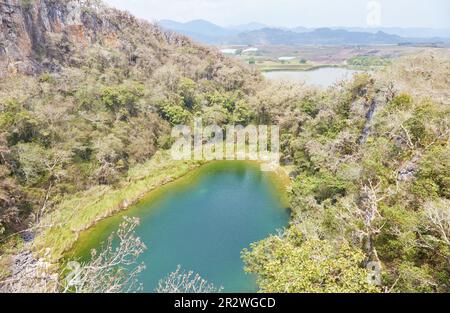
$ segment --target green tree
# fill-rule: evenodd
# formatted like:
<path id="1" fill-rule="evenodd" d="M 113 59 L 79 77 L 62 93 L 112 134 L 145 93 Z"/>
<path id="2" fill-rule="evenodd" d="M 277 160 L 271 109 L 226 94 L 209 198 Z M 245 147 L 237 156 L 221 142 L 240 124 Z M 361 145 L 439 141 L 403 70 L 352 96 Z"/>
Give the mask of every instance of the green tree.
<path id="1" fill-rule="evenodd" d="M 161 110 L 161 115 L 173 125 L 181 125 L 185 124 L 189 121 L 191 114 L 182 106 L 178 104 L 173 103 L 170 101 L 164 101 L 159 104 L 160 112 Z"/>
<path id="2" fill-rule="evenodd" d="M 197 90 L 197 84 L 192 80 L 188 78 L 184 77 L 180 79 L 178 86 L 178 92 L 182 99 L 184 106 L 189 109 L 193 109 L 196 106 L 197 102 L 196 94 Z"/>
<path id="3" fill-rule="evenodd" d="M 376 292 L 377 288 L 369 283 L 369 272 L 360 266 L 366 257 L 360 250 L 353 248 L 348 243 L 335 244 L 321 240 L 305 240 L 294 230 L 290 230 L 282 236 L 273 236 L 263 241 L 253 244 L 250 251 L 244 249 L 243 256 L 247 272 L 255 274 L 261 292 L 290 293 L 331 293 Z"/>
<path id="4" fill-rule="evenodd" d="M 101 96 L 100 97 L 103 104 L 109 109 L 115 112 L 122 110 L 126 110 L 130 115 L 136 115 L 138 108 L 138 101 L 143 95 L 144 90 L 141 84 L 134 83 L 132 84 L 125 84 L 114 86 L 105 87 L 101 92 Z"/>

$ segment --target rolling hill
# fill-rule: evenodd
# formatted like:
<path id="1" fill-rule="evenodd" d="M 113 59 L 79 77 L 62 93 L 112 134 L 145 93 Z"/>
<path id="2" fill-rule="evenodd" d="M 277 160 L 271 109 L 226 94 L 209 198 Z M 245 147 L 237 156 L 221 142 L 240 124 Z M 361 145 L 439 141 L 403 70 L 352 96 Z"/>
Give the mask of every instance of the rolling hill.
<path id="1" fill-rule="evenodd" d="M 196 20 L 185 23 L 181 23 L 169 20 L 163 20 L 158 23 L 164 29 L 178 32 L 190 37 L 196 41 L 208 44 L 249 45 L 271 44 L 276 45 L 359 45 L 381 44 L 422 43 L 450 42 L 450 32 L 447 30 L 437 30 L 417 28 L 408 29 L 400 28 L 350 28 L 344 27 L 322 28 L 315 28 L 297 27 L 293 28 L 269 27 L 260 23 L 251 23 L 237 26 L 223 27 L 205 20 Z"/>

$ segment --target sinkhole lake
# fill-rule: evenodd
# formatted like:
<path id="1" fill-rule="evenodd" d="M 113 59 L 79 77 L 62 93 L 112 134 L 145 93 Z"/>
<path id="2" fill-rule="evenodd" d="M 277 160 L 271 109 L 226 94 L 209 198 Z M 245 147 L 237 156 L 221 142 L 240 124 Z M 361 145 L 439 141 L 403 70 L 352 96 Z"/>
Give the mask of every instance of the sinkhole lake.
<path id="1" fill-rule="evenodd" d="M 273 173 L 261 172 L 258 164 L 249 162 L 231 161 L 217 161 L 205 165 L 174 182 L 159 188 L 150 194 L 137 205 L 126 211 L 101 222 L 94 228 L 82 234 L 72 255 L 86 259 L 91 249 L 98 248 L 118 226 L 124 216 L 139 217 L 141 222 L 135 233 L 144 241 L 148 248 L 139 261 L 145 263 L 146 268 L 140 277 L 145 292 L 153 292 L 159 280 L 175 270 L 179 264 L 184 270 L 196 272 L 209 282 L 213 283 L 218 287 L 222 286 L 225 292 L 256 292 L 257 288 L 254 276 L 244 273 L 241 251 L 252 243 L 261 240 L 288 225 L 291 211 L 287 208 L 285 190 L 288 179 Z"/>
<path id="2" fill-rule="evenodd" d="M 355 73 L 359 73 L 363 71 L 360 71 L 347 69 L 343 68 L 331 67 L 325 67 L 307 71 L 277 71 L 265 72 L 264 75 L 267 78 L 273 80 L 287 80 L 306 83 L 306 84 L 313 85 L 324 88 L 327 88 L 331 86 L 340 81 L 345 80 L 351 79 Z"/>

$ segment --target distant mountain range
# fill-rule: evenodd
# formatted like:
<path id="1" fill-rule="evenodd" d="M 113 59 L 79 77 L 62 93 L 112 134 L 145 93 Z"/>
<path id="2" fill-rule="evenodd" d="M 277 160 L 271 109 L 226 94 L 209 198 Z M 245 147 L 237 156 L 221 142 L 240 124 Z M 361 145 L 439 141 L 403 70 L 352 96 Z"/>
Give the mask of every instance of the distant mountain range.
<path id="1" fill-rule="evenodd" d="M 199 42 L 210 44 L 260 45 L 266 44 L 291 45 L 298 44 L 339 45 L 382 44 L 421 43 L 425 44 L 434 43 L 450 43 L 450 29 L 406 28 L 350 28 L 346 27 L 316 28 L 297 27 L 293 28 L 272 27 L 259 23 L 252 23 L 227 27 L 220 26 L 205 20 L 196 20 L 185 23 L 176 22 L 169 20 L 162 20 L 158 23 L 165 29 L 181 33 L 190 37 Z"/>
<path id="2" fill-rule="evenodd" d="M 239 33 L 239 30 L 234 30 L 226 28 L 219 26 L 207 21 L 203 20 L 195 20 L 185 23 L 181 23 L 169 20 L 160 20 L 159 25 L 166 29 L 174 31 L 185 35 L 190 37 L 195 40 L 205 43 L 213 44 L 214 43 L 218 43 L 224 38 L 228 38 Z"/>
<path id="3" fill-rule="evenodd" d="M 308 32 L 299 33 L 291 31 L 287 31 L 273 28 L 263 28 L 265 29 L 242 33 L 231 39 L 230 43 L 240 44 L 259 45 L 269 44 L 276 45 L 287 45 L 304 44 L 308 45 L 312 44 L 327 45 L 341 45 L 346 44 L 350 45 L 367 44 L 396 44 L 406 41 L 401 37 L 394 35 L 387 34 L 383 32 L 372 33 L 356 32 L 351 32 L 344 30 L 334 30 L 327 28 L 318 29 Z"/>

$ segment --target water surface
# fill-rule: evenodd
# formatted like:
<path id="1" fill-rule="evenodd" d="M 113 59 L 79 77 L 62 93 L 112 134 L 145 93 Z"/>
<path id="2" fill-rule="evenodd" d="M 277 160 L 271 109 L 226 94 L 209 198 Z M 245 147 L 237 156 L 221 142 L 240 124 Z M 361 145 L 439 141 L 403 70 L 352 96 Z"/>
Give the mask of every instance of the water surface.
<path id="1" fill-rule="evenodd" d="M 254 277 L 245 273 L 240 255 L 241 251 L 252 243 L 260 240 L 288 225 L 289 214 L 282 190 L 284 189 L 282 180 L 274 175 L 261 172 L 257 164 L 245 162 L 214 162 L 203 167 L 174 183 L 165 186 L 152 193 L 138 205 L 124 213 L 101 222 L 98 226 L 82 235 L 76 250 L 77 255 L 87 255 L 90 248 L 97 248 L 117 227 L 124 215 L 140 217 L 141 221 L 137 234 L 149 248 L 139 261 L 145 262 L 147 268 L 141 275 L 141 280 L 144 284 L 145 291 L 150 292 L 154 291 L 158 281 L 180 265 L 187 270 L 192 270 L 217 286 L 224 286 L 224 292 L 252 292 L 257 291 Z"/>
<path id="2" fill-rule="evenodd" d="M 355 73 L 358 73 L 362 71 L 351 70 L 343 68 L 330 67 L 326 67 L 308 71 L 276 71 L 268 72 L 264 73 L 265 77 L 272 80 L 290 80 L 300 82 L 325 88 L 329 87 L 340 81 L 345 80 L 351 79 Z"/>

